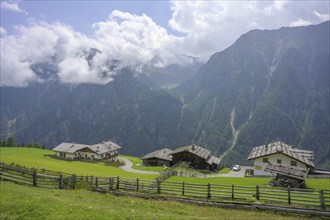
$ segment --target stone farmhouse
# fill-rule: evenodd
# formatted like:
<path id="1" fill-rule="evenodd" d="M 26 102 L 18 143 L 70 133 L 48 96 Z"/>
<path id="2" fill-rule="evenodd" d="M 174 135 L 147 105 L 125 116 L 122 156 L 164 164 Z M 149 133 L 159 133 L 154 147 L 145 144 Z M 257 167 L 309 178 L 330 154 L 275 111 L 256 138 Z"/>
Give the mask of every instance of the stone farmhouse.
<path id="1" fill-rule="evenodd" d="M 254 160 L 254 176 L 271 176 L 271 173 L 277 173 L 294 177 L 300 179 L 306 178 L 307 174 L 315 169 L 315 166 L 313 162 L 314 158 L 313 151 L 301 150 L 289 145 L 279 141 L 273 143 L 267 144 L 253 148 L 247 160 Z"/>
<path id="2" fill-rule="evenodd" d="M 199 146 L 194 144 L 178 148 L 172 151 L 172 150 L 165 148 L 148 154 L 143 157 L 142 158 L 144 165 L 161 165 L 165 164 L 169 166 L 172 166 L 179 163 L 184 162 L 188 162 L 190 166 L 196 169 L 215 171 L 219 170 L 220 166 L 220 159 L 212 155 L 211 156 L 211 151 Z"/>
<path id="3" fill-rule="evenodd" d="M 118 151 L 121 147 L 118 145 L 110 141 L 107 141 L 92 145 L 88 145 L 72 143 L 65 143 L 67 142 L 62 143 L 54 148 L 52 150 L 56 152 L 56 157 L 72 160 L 77 159 L 98 160 L 113 161 L 117 161 Z"/>

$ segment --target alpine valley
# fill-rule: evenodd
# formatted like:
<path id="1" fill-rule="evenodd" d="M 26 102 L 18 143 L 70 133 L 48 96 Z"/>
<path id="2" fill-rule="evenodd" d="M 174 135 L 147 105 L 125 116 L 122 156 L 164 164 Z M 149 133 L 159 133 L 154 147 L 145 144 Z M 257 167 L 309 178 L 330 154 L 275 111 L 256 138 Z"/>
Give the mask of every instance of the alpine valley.
<path id="1" fill-rule="evenodd" d="M 246 164 L 248 155 L 253 147 L 277 140 L 305 149 L 314 151 L 316 165 L 320 168 L 330 168 L 330 147 L 329 70 L 329 21 L 321 24 L 301 27 L 281 28 L 277 30 L 253 30 L 241 36 L 234 44 L 223 51 L 214 54 L 203 66 L 194 57 L 192 64 L 186 67 L 175 65 L 165 68 L 144 67 L 138 74 L 130 68 L 123 69 L 115 76 L 113 81 L 105 85 L 85 84 L 70 85 L 60 83 L 56 77 L 56 68 L 49 64 L 42 64 L 38 67 L 30 67 L 36 71 L 48 69 L 43 77 L 52 79 L 42 83 L 35 83 L 23 88 L 1 87 L 1 140 L 13 135 L 18 144 L 36 142 L 52 148 L 63 141 L 90 144 L 110 139 L 122 146 L 121 153 L 137 156 L 165 147 L 173 148 L 194 143 L 212 150 L 215 155 L 221 156 L 223 164 L 230 165 L 237 163 Z"/>

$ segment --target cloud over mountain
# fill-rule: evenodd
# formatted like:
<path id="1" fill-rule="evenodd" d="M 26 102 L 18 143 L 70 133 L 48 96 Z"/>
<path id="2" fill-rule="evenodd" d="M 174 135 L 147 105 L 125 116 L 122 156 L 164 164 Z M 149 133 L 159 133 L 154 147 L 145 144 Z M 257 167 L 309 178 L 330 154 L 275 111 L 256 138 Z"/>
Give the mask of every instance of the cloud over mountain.
<path id="1" fill-rule="evenodd" d="M 137 67 L 142 64 L 151 63 L 156 66 L 164 66 L 175 63 L 183 65 L 193 61 L 182 54 L 198 57 L 203 61 L 207 60 L 211 54 L 224 49 L 234 42 L 241 34 L 255 28 L 266 29 L 277 28 L 281 26 L 293 26 L 319 23 L 329 18 L 329 5 L 322 2 L 310 2 L 270 1 L 263 2 L 259 1 L 250 1 L 245 3 L 230 1 L 212 1 L 208 2 L 194 1 L 170 1 L 172 16 L 169 22 L 169 27 L 173 30 L 183 34 L 177 35 L 169 33 L 165 28 L 157 24 L 146 14 L 138 15 L 117 10 L 112 11 L 107 20 L 93 24 L 94 32 L 93 36 L 88 36 L 75 30 L 71 26 L 59 22 L 53 23 L 48 23 L 41 21 L 35 21 L 26 26 L 16 26 L 16 33 L 8 33 L 5 28 L 1 28 L 1 86 L 25 86 L 32 82 L 41 82 L 48 79 L 41 76 L 43 71 L 42 66 L 53 65 L 56 77 L 50 77 L 50 79 L 57 79 L 64 83 L 96 83 L 103 84 L 111 81 L 113 75 L 117 74 L 117 70 L 127 66 Z M 3 1 L 0 8 L 20 12 L 25 12 L 16 3 Z M 35 70 L 35 65 L 39 65 L 39 74 Z"/>

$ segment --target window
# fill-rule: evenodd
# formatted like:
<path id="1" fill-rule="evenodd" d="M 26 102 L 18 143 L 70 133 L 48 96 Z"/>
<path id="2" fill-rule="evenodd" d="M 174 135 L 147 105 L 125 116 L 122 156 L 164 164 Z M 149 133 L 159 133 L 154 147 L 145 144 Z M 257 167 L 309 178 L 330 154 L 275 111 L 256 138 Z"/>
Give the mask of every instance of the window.
<path id="1" fill-rule="evenodd" d="M 268 161 L 269 163 L 268 158 L 263 158 L 263 163 L 268 163 Z"/>
<path id="2" fill-rule="evenodd" d="M 282 160 L 281 159 L 277 159 L 277 164 L 282 164 Z"/>
<path id="3" fill-rule="evenodd" d="M 101 157 L 103 158 L 104 155 L 102 153 Z"/>
<path id="4" fill-rule="evenodd" d="M 255 170 L 262 170 L 262 167 L 257 165 L 255 166 Z"/>
<path id="5" fill-rule="evenodd" d="M 291 166 L 297 166 L 297 161 L 293 161 L 292 159 L 291 164 Z"/>

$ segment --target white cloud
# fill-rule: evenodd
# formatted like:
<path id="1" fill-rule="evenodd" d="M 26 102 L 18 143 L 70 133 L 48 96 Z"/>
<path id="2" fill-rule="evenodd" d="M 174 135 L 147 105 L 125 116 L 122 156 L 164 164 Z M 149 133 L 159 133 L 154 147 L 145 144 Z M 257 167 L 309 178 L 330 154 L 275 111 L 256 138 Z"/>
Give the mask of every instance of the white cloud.
<path id="1" fill-rule="evenodd" d="M 307 20 L 304 20 L 300 18 L 299 19 L 290 23 L 290 27 L 305 26 L 312 24 L 312 22 Z"/>
<path id="2" fill-rule="evenodd" d="M 316 11 L 314 11 L 314 14 L 322 21 L 326 21 L 330 19 L 330 15 L 328 14 L 322 14 Z"/>
<path id="3" fill-rule="evenodd" d="M 167 64 L 178 62 L 174 54 L 166 49 L 168 45 L 173 45 L 179 39 L 168 34 L 166 30 L 153 22 L 151 18 L 145 15 L 138 16 L 136 15 L 119 11 L 113 11 L 107 21 L 99 22 L 93 25 L 96 34 L 92 37 L 88 37 L 80 33 L 75 31 L 69 26 L 59 23 L 50 24 L 43 22 L 38 22 L 32 23 L 28 26 L 20 26 L 16 27 L 18 34 L 14 35 L 9 35 L 1 37 L 1 54 L 12 54 L 9 56 L 1 56 L 1 62 L 9 65 L 1 65 L 2 86 L 20 86 L 24 86 L 31 81 L 43 81 L 42 77 L 40 77 L 31 70 L 31 66 L 37 64 L 50 62 L 55 64 L 58 68 L 57 76 L 60 81 L 66 83 L 93 83 L 104 84 L 110 82 L 119 69 L 129 66 L 137 66 L 151 61 L 156 57 L 161 58 L 154 64 L 160 66 Z M 91 51 L 94 47 L 98 52 L 88 58 Z M 15 63 L 16 69 L 11 68 L 11 63 Z M 116 61 L 115 66 L 112 63 Z"/>
<path id="4" fill-rule="evenodd" d="M 276 29 L 284 26 L 316 24 L 320 22 L 315 15 L 314 11 L 317 11 L 321 15 L 320 11 L 325 12 L 329 11 L 329 4 L 321 1 L 286 1 L 282 0 L 270 1 L 246 1 L 243 3 L 240 1 L 171 1 L 172 17 L 168 25 L 175 30 L 181 32 L 186 33 L 186 35 L 182 40 L 182 44 L 176 46 L 187 54 L 200 57 L 206 61 L 210 55 L 217 51 L 220 51 L 231 45 L 236 40 L 244 33 L 252 29 Z M 324 18 L 327 16 L 318 16 Z"/>
<path id="5" fill-rule="evenodd" d="M 273 15 L 277 11 L 281 11 L 285 8 L 284 7 L 288 2 L 285 0 L 277 0 L 273 1 L 271 5 L 267 6 L 263 9 L 265 14 L 268 16 Z"/>
<path id="6" fill-rule="evenodd" d="M 1 26 L 0 27 L 0 35 L 4 35 L 3 36 L 7 34 L 7 30 Z"/>
<path id="7" fill-rule="evenodd" d="M 23 13 L 27 15 L 28 13 L 20 8 L 18 4 L 18 2 L 14 2 L 2 1 L 0 5 L 1 8 L 6 9 L 11 11 Z"/>
<path id="8" fill-rule="evenodd" d="M 165 29 L 153 22 L 151 18 L 144 14 L 140 16 L 115 10 L 112 12 L 107 21 L 94 24 L 96 39 L 99 45 L 99 49 L 103 52 L 95 57 L 98 59 L 105 59 L 108 57 L 115 59 L 123 60 L 130 63 L 135 64 L 147 62 L 157 55 L 161 49 L 175 37 L 169 35 Z"/>
<path id="9" fill-rule="evenodd" d="M 16 34 L 6 34 L 6 30 L 1 30 L 1 86 L 24 86 L 33 81 L 42 82 L 44 79 L 31 70 L 31 66 L 39 63 L 50 62 L 56 66 L 58 71 L 57 76 L 60 81 L 66 83 L 106 83 L 111 81 L 117 70 L 127 66 L 137 66 L 150 62 L 157 66 L 163 66 L 174 63 L 183 64 L 191 62 L 186 55 L 198 57 L 204 62 L 215 52 L 220 51 L 231 45 L 239 36 L 253 28 L 266 29 L 273 29 L 285 26 L 294 26 L 315 24 L 328 18 L 329 5 L 321 2 L 263 1 L 250 1 L 242 3 L 241 1 L 171 1 L 172 16 L 169 22 L 169 27 L 184 34 L 180 36 L 170 35 L 165 28 L 159 26 L 148 16 L 144 14 L 140 15 L 114 10 L 106 21 L 101 21 L 94 24 L 94 35 L 90 37 L 76 31 L 66 24 L 38 22 L 32 23 L 27 26 L 18 26 Z M 92 47 L 98 50 L 91 55 Z"/>

